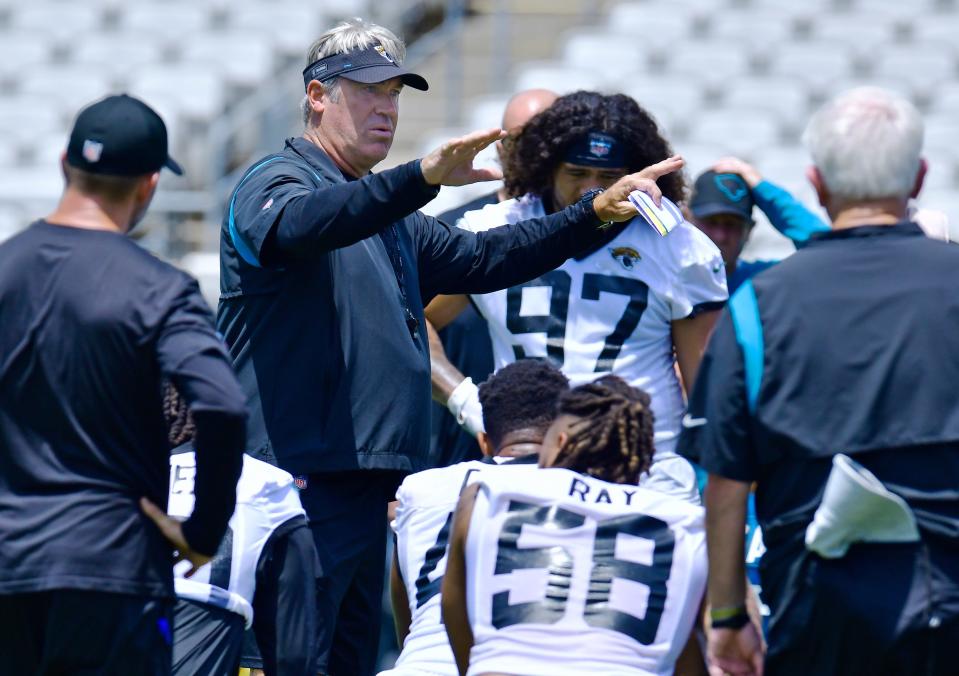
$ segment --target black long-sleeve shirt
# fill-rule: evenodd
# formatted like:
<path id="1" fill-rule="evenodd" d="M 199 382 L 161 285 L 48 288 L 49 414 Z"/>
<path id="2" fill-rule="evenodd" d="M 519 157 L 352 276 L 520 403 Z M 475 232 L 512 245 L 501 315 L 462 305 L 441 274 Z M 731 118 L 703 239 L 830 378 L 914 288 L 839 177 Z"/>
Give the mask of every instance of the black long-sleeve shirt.
<path id="1" fill-rule="evenodd" d="M 434 198 L 438 189 L 425 183 L 417 161 L 359 179 L 345 176 L 321 149 L 302 138 L 290 139 L 283 150 L 260 161 L 245 174 L 235 191 L 221 231 L 221 296 L 217 325 L 228 343 L 252 412 L 248 434 L 250 452 L 297 474 L 362 468 L 413 471 L 425 468 L 429 447 L 430 407 L 429 353 L 422 306 L 438 293 L 485 293 L 526 281 L 554 268 L 603 237 L 592 208 L 577 204 L 557 214 L 491 230 L 479 235 L 451 227 L 416 210 Z"/>
<path id="2" fill-rule="evenodd" d="M 172 380 L 190 407 L 197 427 L 198 458 L 195 513 L 182 527 L 193 549 L 213 555 L 234 507 L 236 482 L 241 468 L 245 420 L 244 399 L 195 280 L 154 257 L 120 234 L 55 225 L 40 221 L 0 246 L 0 594 L 67 588 L 168 597 L 173 597 L 171 547 L 138 506 L 141 495 L 166 508 L 169 476 L 167 434 L 162 408 L 161 378 Z"/>

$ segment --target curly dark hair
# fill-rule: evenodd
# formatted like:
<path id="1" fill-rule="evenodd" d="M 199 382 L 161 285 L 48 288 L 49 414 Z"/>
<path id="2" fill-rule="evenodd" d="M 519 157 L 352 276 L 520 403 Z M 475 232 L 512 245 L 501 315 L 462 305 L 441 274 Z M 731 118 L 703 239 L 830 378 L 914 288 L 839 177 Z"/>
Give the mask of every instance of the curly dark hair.
<path id="1" fill-rule="evenodd" d="M 571 427 L 568 438 L 561 448 L 553 466 L 564 467 L 613 483 L 637 484 L 640 476 L 650 468 L 654 451 L 653 434 L 654 417 L 650 407 L 651 399 L 646 392 L 630 386 L 618 376 L 607 375 L 593 382 L 575 388 L 561 395 L 557 407 L 558 415 L 568 414 L 580 419 Z"/>
<path id="2" fill-rule="evenodd" d="M 661 134 L 656 122 L 635 100 L 623 94 L 606 95 L 589 91 L 578 91 L 558 98 L 552 105 L 529 120 L 518 134 L 505 140 L 506 156 L 504 164 L 505 188 L 510 195 L 519 196 L 529 193 L 544 195 L 552 188 L 554 174 L 572 143 L 592 131 L 609 134 L 627 146 L 628 170 L 632 173 L 665 159 L 673 154 L 671 147 Z M 685 180 L 682 172 L 674 172 L 657 180 L 663 194 L 675 202 L 683 201 L 685 194 Z"/>
<path id="3" fill-rule="evenodd" d="M 171 450 L 193 439 L 196 431 L 194 423 L 185 400 L 183 400 L 175 386 L 170 381 L 163 381 L 163 411 L 167 426 L 168 434 L 168 443 Z"/>
<path id="4" fill-rule="evenodd" d="M 498 447 L 509 432 L 525 428 L 541 429 L 544 433 L 553 420 L 559 395 L 569 390 L 569 381 L 562 372 L 545 359 L 521 359 L 502 368 L 479 386 L 479 398 L 483 411 L 484 427 L 494 447 Z"/>

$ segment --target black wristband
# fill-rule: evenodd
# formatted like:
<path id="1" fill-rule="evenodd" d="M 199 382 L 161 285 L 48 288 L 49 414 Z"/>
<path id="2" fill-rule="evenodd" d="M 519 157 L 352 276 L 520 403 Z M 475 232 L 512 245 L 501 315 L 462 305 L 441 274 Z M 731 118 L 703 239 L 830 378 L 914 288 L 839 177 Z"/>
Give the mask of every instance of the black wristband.
<path id="1" fill-rule="evenodd" d="M 729 629 L 738 630 L 750 622 L 749 614 L 744 611 L 730 617 L 711 621 L 711 627 L 714 629 Z"/>

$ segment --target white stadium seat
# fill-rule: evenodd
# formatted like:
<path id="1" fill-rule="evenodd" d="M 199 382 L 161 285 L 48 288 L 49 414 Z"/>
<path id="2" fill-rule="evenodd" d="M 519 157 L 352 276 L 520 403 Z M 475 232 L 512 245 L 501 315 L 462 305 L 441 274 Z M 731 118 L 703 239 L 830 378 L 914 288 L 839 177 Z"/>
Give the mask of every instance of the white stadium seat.
<path id="1" fill-rule="evenodd" d="M 688 78 L 692 81 L 719 88 L 734 79 L 749 76 L 751 69 L 751 55 L 748 46 L 736 42 L 697 40 L 696 42 L 684 44 L 669 54 L 666 65 L 666 72 L 671 76 Z"/>
<path id="2" fill-rule="evenodd" d="M 13 77 L 20 75 L 22 69 L 48 63 L 50 59 L 53 45 L 46 35 L 42 33 L 32 33 L 18 30 L 14 33 L 0 34 L 0 75 Z"/>
<path id="3" fill-rule="evenodd" d="M 590 90 L 602 90 L 604 86 L 604 79 L 601 73 L 596 69 L 576 68 L 551 62 L 535 62 L 522 66 L 516 75 L 513 90 L 518 91 L 534 88 L 543 88 L 550 89 L 560 94 L 564 94 L 583 89 Z"/>
<path id="4" fill-rule="evenodd" d="M 774 114 L 788 127 L 795 130 L 801 128 L 808 117 L 809 99 L 807 89 L 797 79 L 781 77 L 751 77 L 731 80 L 720 92 L 725 105 L 740 108 L 749 108 Z"/>
<path id="5" fill-rule="evenodd" d="M 647 72 L 646 54 L 638 42 L 625 40 L 622 36 L 606 33 L 589 32 L 571 35 L 566 42 L 562 52 L 562 59 L 565 64 L 574 68 L 580 68 L 591 65 L 601 66 L 599 68 L 611 83 L 623 82 Z"/>
<path id="6" fill-rule="evenodd" d="M 203 33 L 195 35 L 185 41 L 180 57 L 182 61 L 206 65 L 215 72 L 220 72 L 231 82 L 251 87 L 266 80 L 274 72 L 274 54 L 268 38 L 261 33 L 256 32 L 238 31 L 218 34 Z"/>
<path id="7" fill-rule="evenodd" d="M 18 32 L 23 30 L 41 32 L 50 37 L 70 43 L 82 40 L 83 36 L 96 33 L 103 27 L 104 19 L 103 7 L 77 2 L 60 2 L 56 3 L 40 2 L 19 2 L 13 8 L 10 25 Z"/>
<path id="8" fill-rule="evenodd" d="M 931 95 L 939 85 L 955 80 L 957 76 L 957 64 L 955 54 L 936 45 L 913 45 L 883 48 L 875 51 L 875 59 L 872 63 L 873 73 L 879 76 L 902 79 L 910 84 L 914 91 L 923 96 Z"/>
<path id="9" fill-rule="evenodd" d="M 768 53 L 769 61 L 768 74 L 788 78 L 795 78 L 814 90 L 820 90 L 838 78 L 848 77 L 853 71 L 853 62 L 848 49 L 841 45 L 830 43 L 809 42 L 785 44 Z"/>
<path id="10" fill-rule="evenodd" d="M 936 88 L 930 95 L 929 106 L 930 111 L 937 113 L 950 113 L 954 115 L 959 115 L 959 81 L 946 83 L 941 87 Z"/>
<path id="11" fill-rule="evenodd" d="M 492 96 L 477 100 L 470 101 L 468 108 L 469 122 L 468 127 L 475 130 L 501 126 L 503 113 L 510 97 L 506 96 Z"/>
<path id="12" fill-rule="evenodd" d="M 19 210 L 8 207 L 0 207 L 0 242 L 1 242 L 13 235 L 28 225 L 19 211 Z M 0 178 L 4 175 L 0 172 Z"/>
<path id="13" fill-rule="evenodd" d="M 78 65 L 47 65 L 24 71 L 24 76 L 21 82 L 21 93 L 38 97 L 55 95 L 59 105 L 67 112 L 67 116 L 71 117 L 83 107 L 110 94 L 117 93 L 115 84 L 110 78 L 94 69 Z"/>
<path id="14" fill-rule="evenodd" d="M 875 52 L 879 46 L 886 48 L 896 35 L 896 24 L 884 16 L 865 13 L 857 14 L 854 20 L 844 14 L 825 13 L 815 17 L 812 33 L 812 38 L 822 43 L 831 43 L 851 46 L 857 51 Z"/>
<path id="15" fill-rule="evenodd" d="M 124 30 L 139 32 L 151 32 L 155 35 L 173 38 L 180 38 L 209 27 L 210 23 L 210 12 L 203 2 L 192 3 L 175 1 L 158 3 L 131 3 L 123 8 L 119 21 L 120 27 Z"/>
<path id="16" fill-rule="evenodd" d="M 670 138 L 677 131 L 683 129 L 688 121 L 699 113 L 703 104 L 703 90 L 696 83 L 677 78 L 653 77 L 638 77 L 624 84 L 622 91 L 636 100 L 642 108 L 651 113 Z"/>
<path id="17" fill-rule="evenodd" d="M 149 102 L 152 97 L 175 102 L 178 111 L 191 118 L 203 121 L 211 121 L 224 110 L 224 81 L 208 69 L 200 69 L 185 65 L 179 66 L 157 66 L 137 72 L 130 80 L 130 88 L 135 95 L 141 96 Z"/>
<path id="18" fill-rule="evenodd" d="M 250 3 L 231 8 L 227 15 L 229 29 L 256 31 L 268 35 L 273 44 L 285 54 L 296 56 L 299 61 L 305 59 L 308 48 L 326 26 L 322 26 L 324 15 L 318 4 L 302 3 L 296 5 L 287 3 L 276 4 L 258 3 Z"/>
<path id="19" fill-rule="evenodd" d="M 794 38 L 797 31 L 795 18 L 787 12 L 777 11 L 772 12 L 750 7 L 751 8 L 718 10 L 710 16 L 709 27 L 709 37 L 714 40 L 739 41 L 743 46 L 759 43 L 766 44 L 779 44 Z"/>
<path id="20" fill-rule="evenodd" d="M 691 123 L 689 137 L 690 142 L 702 144 L 711 143 L 722 145 L 735 154 L 750 156 L 762 149 L 778 145 L 780 138 L 779 126 L 773 115 L 750 108 L 725 108 L 704 111 Z"/>
<path id="21" fill-rule="evenodd" d="M 148 32 L 121 32 L 101 33 L 72 45 L 68 53 L 68 57 L 71 63 L 80 64 L 88 68 L 92 72 L 108 74 L 115 77 L 128 75 L 137 69 L 163 62 L 164 44 L 162 39 Z"/>
<path id="22" fill-rule="evenodd" d="M 66 125 L 65 114 L 50 96 L 37 97 L 29 96 L 20 96 L 15 98 L 0 98 L 0 129 L 16 139 L 19 144 L 32 142 L 44 136 L 61 133 Z"/>

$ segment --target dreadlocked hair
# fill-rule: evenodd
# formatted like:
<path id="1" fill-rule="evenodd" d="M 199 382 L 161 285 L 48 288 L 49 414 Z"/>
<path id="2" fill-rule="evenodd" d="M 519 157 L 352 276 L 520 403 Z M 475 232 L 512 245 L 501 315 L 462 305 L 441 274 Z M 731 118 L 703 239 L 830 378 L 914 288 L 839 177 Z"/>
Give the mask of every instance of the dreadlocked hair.
<path id="1" fill-rule="evenodd" d="M 570 427 L 568 438 L 561 448 L 553 466 L 568 468 L 612 483 L 637 484 L 640 476 L 650 468 L 654 451 L 653 438 L 654 417 L 650 407 L 650 396 L 645 392 L 630 386 L 618 377 L 610 375 L 568 391 L 560 396 L 557 407 L 557 414 L 574 416 L 580 419 Z"/>
<path id="2" fill-rule="evenodd" d="M 167 427 L 169 448 L 172 449 L 192 440 L 195 435 L 195 426 L 186 403 L 182 398 L 173 384 L 168 381 L 164 381 L 163 388 L 163 412 Z"/>
<path id="3" fill-rule="evenodd" d="M 623 94 L 606 95 L 588 91 L 578 91 L 559 98 L 550 106 L 529 120 L 518 134 L 504 140 L 506 155 L 503 169 L 506 190 L 512 196 L 517 197 L 529 193 L 542 196 L 551 190 L 555 171 L 563 161 L 569 147 L 590 132 L 601 132 L 613 136 L 626 146 L 629 173 L 633 173 L 670 157 L 673 153 L 669 143 L 665 140 L 652 116 L 633 99 Z M 685 194 L 685 180 L 682 172 L 674 172 L 658 179 L 657 184 L 665 196 L 675 202 L 683 201 Z"/>

